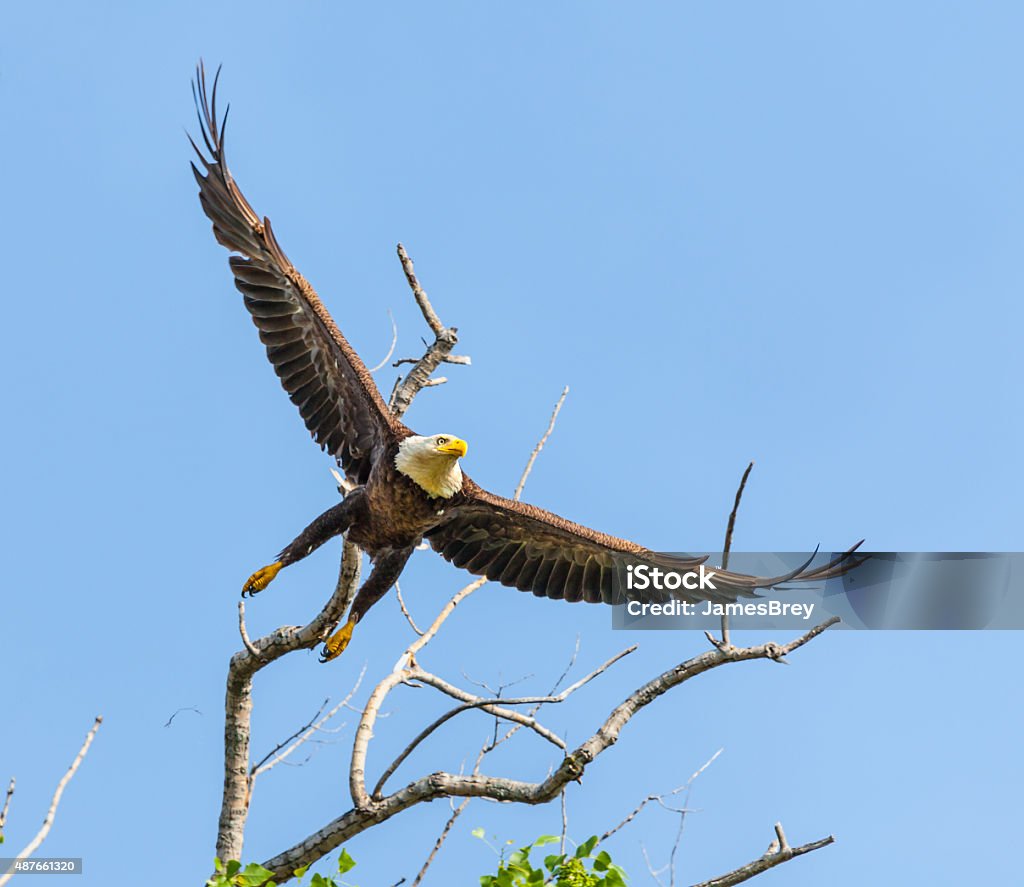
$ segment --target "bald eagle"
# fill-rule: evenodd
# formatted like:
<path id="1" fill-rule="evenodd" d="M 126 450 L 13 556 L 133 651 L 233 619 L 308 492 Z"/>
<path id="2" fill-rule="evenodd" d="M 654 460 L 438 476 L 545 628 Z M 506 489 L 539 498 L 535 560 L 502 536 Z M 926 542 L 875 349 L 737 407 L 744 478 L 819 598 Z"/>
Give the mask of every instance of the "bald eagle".
<path id="1" fill-rule="evenodd" d="M 336 325 L 310 284 L 293 266 L 277 242 L 268 218 L 260 219 L 237 187 L 224 159 L 224 122 L 216 114 L 217 78 L 209 95 L 201 65 L 194 90 L 205 154 L 190 137 L 202 169 L 192 163 L 202 205 L 218 242 L 232 252 L 229 265 L 272 365 L 314 439 L 336 459 L 354 488 L 301 532 L 270 564 L 253 573 L 243 586 L 243 596 L 264 590 L 282 568 L 301 560 L 331 538 L 343 533 L 372 558 L 373 569 L 353 601 L 347 623 L 326 641 L 321 661 L 335 659 L 348 645 L 354 627 L 397 580 L 412 552 L 425 539 L 444 559 L 473 574 L 534 595 L 571 602 L 616 603 L 626 600 L 625 568 L 644 565 L 682 573 L 698 568 L 706 558 L 669 556 L 580 525 L 541 509 L 490 493 L 473 482 L 459 466 L 468 444 L 455 434 L 417 435 L 388 410 L 367 368 Z M 789 581 L 820 581 L 849 570 L 854 548 L 824 566 L 809 570 L 810 561 L 786 575 L 764 578 L 715 569 L 714 588 L 670 593 L 682 600 L 728 602 Z"/>

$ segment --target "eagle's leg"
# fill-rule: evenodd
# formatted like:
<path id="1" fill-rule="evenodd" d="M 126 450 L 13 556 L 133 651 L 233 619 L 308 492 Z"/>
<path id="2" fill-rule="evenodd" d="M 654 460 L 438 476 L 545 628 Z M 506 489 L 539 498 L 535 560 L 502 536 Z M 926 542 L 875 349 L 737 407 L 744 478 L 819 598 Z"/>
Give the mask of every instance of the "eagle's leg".
<path id="1" fill-rule="evenodd" d="M 340 655 L 347 647 L 351 639 L 354 627 L 366 613 L 397 581 L 414 548 L 410 547 L 405 549 L 394 549 L 378 555 L 374 560 L 374 565 L 369 577 L 359 590 L 351 606 L 347 622 L 336 632 L 328 638 L 321 653 L 321 662 L 328 662 Z"/>
<path id="2" fill-rule="evenodd" d="M 243 587 L 242 596 L 253 595 L 267 587 L 281 569 L 304 558 L 331 538 L 347 531 L 365 504 L 363 487 L 357 487 L 347 494 L 343 501 L 324 512 L 305 528 L 294 541 L 281 552 L 275 562 L 258 570 L 250 576 Z"/>

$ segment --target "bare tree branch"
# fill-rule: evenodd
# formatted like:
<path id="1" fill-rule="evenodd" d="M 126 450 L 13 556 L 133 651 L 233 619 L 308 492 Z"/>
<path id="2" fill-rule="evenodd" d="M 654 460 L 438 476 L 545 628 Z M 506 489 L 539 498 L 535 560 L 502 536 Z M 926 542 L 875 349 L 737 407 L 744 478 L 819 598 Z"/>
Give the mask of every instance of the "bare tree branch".
<path id="1" fill-rule="evenodd" d="M 354 685 L 347 695 L 324 715 L 320 717 L 329 700 L 325 700 L 316 713 L 305 725 L 294 732 L 286 739 L 279 743 L 258 762 L 251 767 L 251 783 L 257 777 L 283 762 L 302 745 L 323 729 L 323 725 L 329 721 L 343 708 L 347 707 L 360 686 L 366 671 L 365 664 L 359 674 Z"/>
<path id="2" fill-rule="evenodd" d="M 238 614 L 239 632 L 245 649 L 257 660 L 261 662 L 265 661 L 263 656 L 253 645 L 247 631 L 245 619 L 245 602 L 243 598 L 238 601 Z"/>
<path id="3" fill-rule="evenodd" d="M 190 706 L 188 707 L 183 707 L 176 710 L 168 719 L 163 726 L 166 728 L 170 727 L 177 715 L 185 711 L 190 711 L 195 713 L 200 716 L 202 716 L 202 712 L 195 706 Z"/>
<path id="4" fill-rule="evenodd" d="M 686 800 L 682 809 L 669 807 L 664 803 L 664 799 L 689 790 L 696 778 L 714 762 L 721 754 L 724 749 L 718 749 L 690 778 L 686 783 L 666 793 L 649 795 L 620 822 L 599 837 L 597 844 L 601 844 L 631 822 L 649 803 L 654 802 L 672 812 L 681 813 L 686 812 Z"/>
<path id="5" fill-rule="evenodd" d="M 554 429 L 559 414 L 569 391 L 569 386 L 566 384 L 553 410 L 546 430 L 532 451 L 512 498 L 517 501 L 520 499 L 523 489 L 538 456 L 543 449 Z"/>
<path id="6" fill-rule="evenodd" d="M 397 580 L 395 586 L 396 596 L 402 613 L 415 634 L 422 636 L 423 632 L 416 624 L 408 610 L 401 592 L 400 586 Z"/>
<path id="7" fill-rule="evenodd" d="M 565 741 L 536 722 L 532 716 L 510 710 L 507 706 L 520 705 L 535 705 L 536 709 L 545 704 L 556 704 L 565 701 L 570 695 L 595 678 L 620 659 L 636 650 L 635 645 L 611 658 L 600 667 L 559 694 L 538 697 L 504 698 L 499 697 L 487 699 L 475 696 L 459 689 L 437 676 L 419 669 L 410 670 L 405 682 L 416 681 L 432 686 L 449 696 L 461 700 L 463 704 L 445 713 L 421 731 L 385 770 L 371 793 L 372 798 L 379 799 L 384 785 L 415 748 L 447 721 L 464 711 L 479 708 L 495 716 L 527 727 L 562 750 L 566 748 Z"/>
<path id="8" fill-rule="evenodd" d="M 452 812 L 445 824 L 412 884 L 413 887 L 419 886 L 450 833 L 455 823 L 468 806 L 471 798 L 463 798 L 458 805 L 452 804 Z M 522 726 L 516 723 L 504 735 L 485 742 L 479 750 L 472 773 L 479 774 L 484 757 L 492 752 L 503 743 L 509 740 Z M 548 695 L 554 695 L 575 664 L 579 651 L 580 639 L 577 635 L 574 651 L 566 668 L 554 683 Z M 532 717 L 541 708 L 540 703 L 527 711 Z"/>
<path id="9" fill-rule="evenodd" d="M 702 882 L 694 887 L 731 887 L 798 856 L 817 850 L 834 843 L 834 837 L 830 836 L 795 848 L 789 846 L 780 823 L 776 823 L 775 829 L 777 837 L 761 857 L 724 875 Z"/>
<path id="10" fill-rule="evenodd" d="M 225 775 L 216 854 L 222 860 L 236 860 L 241 858 L 245 828 L 251 796 L 250 765 L 250 748 L 253 677 L 259 670 L 293 650 L 313 648 L 324 639 L 345 613 L 357 589 L 360 570 L 361 553 L 357 547 L 345 540 L 338 581 L 329 601 L 317 616 L 304 627 L 284 626 L 257 640 L 233 655 L 229 663 L 225 709 Z"/>
<path id="11" fill-rule="evenodd" d="M 398 590 L 399 605 L 417 637 L 410 643 L 392 669 L 371 691 L 356 729 L 349 768 L 350 809 L 303 840 L 264 863 L 280 884 L 291 879 L 296 868 L 316 861 L 351 838 L 413 806 L 439 798 L 451 799 L 452 811 L 412 885 L 418 887 L 471 797 L 539 805 L 563 798 L 563 833 L 566 829 L 565 789 L 570 781 L 578 781 L 589 764 L 617 741 L 622 730 L 639 710 L 678 685 L 720 665 L 756 659 L 784 662 L 785 657 L 838 621 L 834 618 L 788 643 L 737 648 L 730 645 L 726 620 L 721 641 L 711 638 L 715 648 L 679 664 L 637 688 L 605 720 L 588 739 L 564 756 L 560 764 L 535 783 L 481 774 L 484 757 L 525 726 L 564 750 L 566 742 L 537 722 L 535 715 L 543 705 L 561 702 L 635 648 L 630 648 L 560 692 L 556 692 L 569 668 L 547 696 L 502 697 L 500 690 L 489 697 L 469 693 L 419 666 L 417 655 L 432 641 L 459 604 L 487 582 L 482 577 L 463 587 L 448 601 L 425 631 L 415 624 Z M 352 693 L 323 717 L 323 705 L 313 718 L 254 765 L 249 762 L 253 675 L 288 652 L 310 648 L 322 641 L 347 610 L 357 587 L 361 553 L 346 540 L 336 589 L 322 611 L 306 627 L 284 626 L 254 641 L 247 634 L 243 608 L 239 608 L 239 629 L 244 649 L 233 655 L 229 666 L 225 728 L 225 781 L 217 848 L 221 860 L 240 859 L 245 826 L 255 778 L 289 756 L 347 702 Z M 369 745 L 385 699 L 398 685 L 431 686 L 461 703 L 423 729 L 384 771 L 371 792 L 366 787 L 366 764 Z M 426 738 L 459 713 L 478 707 L 496 718 L 494 736 L 482 745 L 471 773 L 432 772 L 387 795 L 383 792 L 388 780 Z M 394 365 L 413 364 L 406 376 L 397 379 L 388 406 L 400 418 L 420 391 L 447 381 L 432 375 L 442 363 L 469 365 L 469 357 L 451 354 L 457 340 L 457 329 L 443 325 L 416 276 L 412 261 L 401 244 L 396 248 L 408 283 L 434 339 L 418 360 L 399 359 Z M 735 884 L 781 862 L 829 843 L 831 839 L 791 849 L 778 825 L 778 840 L 763 857 L 701 887 Z M 544 434 L 533 449 L 513 494 L 518 501 L 535 462 L 553 431 L 568 392 L 567 386 L 557 401 Z M 624 821 L 601 837 L 603 841 L 632 820 L 651 800 L 680 815 L 680 836 L 687 807 L 669 807 L 663 799 L 688 788 L 710 760 L 683 786 L 665 795 L 647 797 Z M 742 477 L 727 528 L 723 566 L 727 561 L 740 502 L 753 462 Z M 335 471 L 339 492 L 346 493 L 352 486 Z M 392 317 L 393 341 L 382 367 L 394 352 L 398 331 Z M 498 719 L 512 721 L 512 727 L 499 736 Z M 670 862 L 674 884 L 674 857 L 679 844 L 678 834 Z M 524 714 L 516 706 L 531 706 Z"/>
<path id="12" fill-rule="evenodd" d="M 368 370 L 371 373 L 375 373 L 385 366 L 388 362 L 393 354 L 397 343 L 398 332 L 396 323 L 393 314 L 389 308 L 387 312 L 391 322 L 392 330 L 392 340 L 389 348 L 384 358 L 376 365 Z"/>
<path id="13" fill-rule="evenodd" d="M 403 245 L 400 242 L 397 246 L 397 251 L 405 276 L 424 317 L 435 336 L 440 337 L 446 330 L 432 306 L 426 293 L 420 284 L 414 270 L 414 266 Z"/>
<path id="14" fill-rule="evenodd" d="M 755 462 L 751 461 L 744 472 L 736 492 L 733 507 L 728 520 L 723 548 L 723 555 L 721 569 L 726 570 L 728 565 L 736 519 L 744 490 Z M 729 632 L 729 617 L 723 614 L 721 618 L 721 644 L 727 646 L 731 643 Z"/>
<path id="15" fill-rule="evenodd" d="M 404 379 L 397 383 L 390 398 L 389 407 L 396 416 L 401 417 L 407 410 L 416 394 L 425 387 L 442 383 L 438 380 L 431 380 L 431 375 L 442 362 L 468 364 L 470 359 L 453 357 L 451 352 L 458 340 L 456 328 L 443 325 L 416 276 L 412 262 L 402 244 L 398 244 L 397 251 L 407 280 L 423 316 L 435 336 L 434 342 L 428 345 L 424 354 L 419 358 Z"/>
<path id="16" fill-rule="evenodd" d="M 0 834 L 2 834 L 2 830 L 6 822 L 12 797 L 15 791 L 16 785 L 16 779 L 11 777 L 2 809 L 0 809 Z"/>
<path id="17" fill-rule="evenodd" d="M 295 869 L 322 857 L 353 837 L 415 805 L 444 797 L 481 797 L 499 801 L 536 805 L 552 801 L 570 781 L 578 781 L 589 764 L 617 741 L 623 729 L 637 712 L 670 690 L 701 674 L 723 665 L 756 659 L 778 660 L 807 643 L 838 620 L 833 618 L 787 644 L 767 643 L 749 647 L 713 649 L 683 662 L 639 687 L 618 706 L 590 737 L 564 758 L 561 764 L 543 780 L 534 783 L 477 774 L 463 775 L 441 772 L 424 775 L 391 794 L 379 799 L 371 798 L 362 783 L 366 746 L 372 733 L 373 717 L 363 722 L 357 732 L 357 745 L 362 745 L 357 766 L 355 751 L 349 779 L 354 803 L 352 808 L 300 842 L 263 863 L 282 882 L 288 880 Z M 373 693 L 381 698 L 367 705 L 367 712 L 376 710 L 389 689 L 401 682 L 401 672 L 392 672 Z"/>
<path id="18" fill-rule="evenodd" d="M 102 716 L 97 716 L 71 765 L 59 781 L 42 825 L 37 833 L 19 853 L 14 855 L 18 858 L 26 858 L 32 856 L 49 834 L 64 791 L 84 759 L 103 720 Z M 0 826 L 6 818 L 11 795 L 15 789 L 13 778 L 9 787 L 2 814 L 0 814 Z M 13 871 L 0 876 L 0 887 L 8 883 L 13 876 Z"/>
<path id="19" fill-rule="evenodd" d="M 412 883 L 411 887 L 419 887 L 428 870 L 442 847 L 455 823 L 468 804 L 470 799 L 465 797 L 453 811 L 445 823 L 434 845 Z"/>

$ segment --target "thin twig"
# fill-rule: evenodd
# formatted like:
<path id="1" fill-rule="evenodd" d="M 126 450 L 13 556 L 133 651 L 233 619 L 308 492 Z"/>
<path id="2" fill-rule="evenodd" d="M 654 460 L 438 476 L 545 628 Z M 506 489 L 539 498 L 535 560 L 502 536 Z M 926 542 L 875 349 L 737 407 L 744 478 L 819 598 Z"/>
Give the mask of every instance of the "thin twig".
<path id="1" fill-rule="evenodd" d="M 561 794 L 561 823 L 560 846 L 560 854 L 565 854 L 567 841 L 568 825 L 567 797 L 565 788 L 563 788 Z"/>
<path id="2" fill-rule="evenodd" d="M 793 848 L 789 846 L 780 823 L 776 823 L 775 830 L 777 836 L 766 852 L 759 858 L 724 875 L 702 882 L 694 887 L 732 887 L 791 859 L 822 848 L 835 842 L 832 834 L 825 838 Z"/>
<path id="3" fill-rule="evenodd" d="M 465 797 L 453 810 L 446 822 L 434 845 L 412 883 L 411 887 L 419 887 L 428 870 L 450 833 L 455 823 L 468 804 L 470 799 Z"/>
<path id="4" fill-rule="evenodd" d="M 722 570 L 727 570 L 736 519 L 742 496 L 747 482 L 755 462 L 751 461 L 744 472 L 736 492 L 733 507 L 728 520 L 723 549 Z M 727 646 L 731 643 L 729 629 L 729 618 L 724 613 L 721 618 L 721 643 Z"/>
<path id="5" fill-rule="evenodd" d="M 7 821 L 11 799 L 15 791 L 16 785 L 16 779 L 11 777 L 2 809 L 0 809 L 0 833 Z"/>
<path id="6" fill-rule="evenodd" d="M 320 718 L 329 700 L 325 700 L 316 713 L 309 721 L 276 746 L 259 761 L 251 767 L 248 784 L 249 794 L 248 799 L 251 804 L 256 778 L 281 763 L 289 764 L 288 758 L 301 746 L 317 733 L 323 731 L 323 725 L 333 718 L 342 708 L 350 707 L 349 702 L 358 690 L 366 671 L 365 663 L 356 681 L 348 694 Z M 311 755 L 296 766 L 300 766 L 311 759 Z"/>
<path id="7" fill-rule="evenodd" d="M 665 866 L 661 869 L 655 870 L 647 852 L 646 848 L 641 842 L 641 852 L 650 876 L 659 887 L 663 887 L 660 876 L 665 870 Z"/>
<path id="8" fill-rule="evenodd" d="M 532 451 L 514 493 L 513 499 L 518 501 L 535 462 L 538 456 L 543 449 L 554 429 L 559 414 L 569 391 L 569 386 L 566 384 L 553 410 L 546 430 Z"/>
<path id="9" fill-rule="evenodd" d="M 350 787 L 354 804 L 352 808 L 286 850 L 262 864 L 282 883 L 289 879 L 296 868 L 315 861 L 363 832 L 414 806 L 440 798 L 482 797 L 497 801 L 535 805 L 553 801 L 569 782 L 579 780 L 590 763 L 617 742 L 623 729 L 638 712 L 665 693 L 710 670 L 729 664 L 759 659 L 779 660 L 816 637 L 839 620 L 831 619 L 786 644 L 771 642 L 749 647 L 713 648 L 673 667 L 635 689 L 609 715 L 591 736 L 567 755 L 557 767 L 542 780 L 533 782 L 474 774 L 466 775 L 437 771 L 419 777 L 391 794 L 372 800 L 365 789 L 364 774 L 366 750 L 381 702 L 388 691 L 402 682 L 407 671 L 395 670 L 374 690 L 358 729 L 350 775 Z M 424 643 L 420 637 L 411 646 Z"/>
<path id="10" fill-rule="evenodd" d="M 424 388 L 442 384 L 444 379 L 431 379 L 433 372 L 443 363 L 470 363 L 469 358 L 453 358 L 451 352 L 458 341 L 457 328 L 444 326 L 433 307 L 414 272 L 413 264 L 403 245 L 398 243 L 397 251 L 407 281 L 424 318 L 435 337 L 434 342 L 427 345 L 424 354 L 414 364 L 409 373 L 394 386 L 388 405 L 390 410 L 397 418 L 403 416 L 415 396 Z M 405 363 L 409 359 L 404 359 L 393 365 Z"/>
<path id="11" fill-rule="evenodd" d="M 375 373 L 387 364 L 394 352 L 397 342 L 398 335 L 397 326 L 393 314 L 389 308 L 387 311 L 392 327 L 392 341 L 385 357 L 376 365 L 368 370 L 371 373 Z"/>
<path id="12" fill-rule="evenodd" d="M 414 270 L 414 265 L 403 246 L 400 242 L 397 246 L 397 251 L 407 280 L 416 300 L 427 323 L 436 336 L 441 336 L 445 329 L 433 308 L 426 293 L 420 284 Z"/>
<path id="13" fill-rule="evenodd" d="M 265 661 L 264 657 L 255 647 L 252 643 L 247 631 L 245 619 L 245 601 L 242 599 L 238 601 L 238 618 L 239 632 L 244 646 L 249 653 L 260 662 Z"/>
<path id="14" fill-rule="evenodd" d="M 194 706 L 184 707 L 180 708 L 173 713 L 172 714 L 165 723 L 164 726 L 166 728 L 170 727 L 178 714 L 184 711 L 191 711 L 201 716 L 203 712 Z"/>
<path id="15" fill-rule="evenodd" d="M 668 792 L 648 796 L 621 821 L 615 826 L 607 831 L 599 837 L 597 844 L 601 844 L 631 822 L 645 807 L 648 803 L 655 802 L 672 812 L 683 813 L 686 808 L 686 801 L 683 809 L 671 808 L 664 804 L 664 799 L 688 790 L 696 778 L 719 757 L 724 749 L 719 749 L 694 773 L 686 783 Z"/>
<path id="16" fill-rule="evenodd" d="M 15 857 L 20 858 L 26 858 L 31 856 L 45 840 L 51 829 L 65 788 L 73 777 L 84 759 L 103 720 L 102 716 L 97 716 L 76 756 L 68 769 L 58 783 L 42 825 L 38 832 L 32 839 Z M 0 887 L 8 882 L 13 876 L 13 872 L 0 876 Z M 8 792 L 8 802 L 13 791 L 13 780 Z M 7 805 L 5 801 L 4 814 L 6 816 Z"/>
<path id="17" fill-rule="evenodd" d="M 411 615 L 405 603 L 400 588 L 399 583 L 396 579 L 395 586 L 396 596 L 402 612 L 413 631 L 421 637 L 424 633 L 416 624 Z"/>
<path id="18" fill-rule="evenodd" d="M 736 519 L 743 494 L 750 474 L 755 463 L 752 460 L 748 465 L 743 474 L 735 495 L 734 504 L 728 520 L 723 549 L 722 570 L 727 569 L 732 543 Z"/>

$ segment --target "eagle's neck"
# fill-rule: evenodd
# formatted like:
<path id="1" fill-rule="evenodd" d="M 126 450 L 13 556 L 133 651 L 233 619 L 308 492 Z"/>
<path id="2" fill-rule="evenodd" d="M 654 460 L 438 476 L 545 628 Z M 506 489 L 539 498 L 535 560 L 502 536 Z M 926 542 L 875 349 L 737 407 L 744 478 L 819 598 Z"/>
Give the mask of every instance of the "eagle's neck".
<path id="1" fill-rule="evenodd" d="M 410 447 L 400 446 L 395 458 L 395 465 L 398 471 L 410 478 L 432 498 L 449 498 L 459 492 L 463 485 L 463 474 L 456 458 L 432 452 L 426 452 Z"/>

